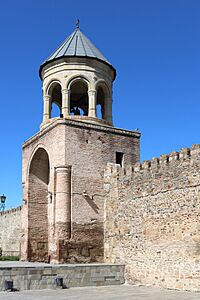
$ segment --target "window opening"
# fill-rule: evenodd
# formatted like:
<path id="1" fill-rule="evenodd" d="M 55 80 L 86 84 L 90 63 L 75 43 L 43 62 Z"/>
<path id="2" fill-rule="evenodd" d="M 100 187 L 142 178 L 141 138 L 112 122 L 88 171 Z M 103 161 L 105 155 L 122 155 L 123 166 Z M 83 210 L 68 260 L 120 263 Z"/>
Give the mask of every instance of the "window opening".
<path id="1" fill-rule="evenodd" d="M 116 164 L 118 164 L 122 167 L 123 167 L 123 163 L 124 155 L 122 152 L 116 152 Z"/>

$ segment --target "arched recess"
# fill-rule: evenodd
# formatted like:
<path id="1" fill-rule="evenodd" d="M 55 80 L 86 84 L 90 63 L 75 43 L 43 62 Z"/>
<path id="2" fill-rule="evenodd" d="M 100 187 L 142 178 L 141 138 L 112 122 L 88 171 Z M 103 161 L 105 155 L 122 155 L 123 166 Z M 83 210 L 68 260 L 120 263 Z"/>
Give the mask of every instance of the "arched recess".
<path id="1" fill-rule="evenodd" d="M 86 80 L 82 78 L 78 78 L 74 80 L 73 81 L 69 86 L 70 88 L 70 114 L 73 115 L 80 115 L 87 116 L 88 114 L 89 103 L 88 94 L 88 84 Z"/>
<path id="2" fill-rule="evenodd" d="M 49 163 L 49 158 L 46 150 L 42 148 L 38 148 L 33 156 L 31 161 L 29 170 L 28 187 L 28 234 L 28 260 L 31 261 L 48 262 L 48 189 L 50 168 Z"/>
<path id="3" fill-rule="evenodd" d="M 62 109 L 62 90 L 60 82 L 56 81 L 52 81 L 54 82 L 51 82 L 48 88 L 47 92 L 50 97 L 50 103 L 49 108 L 50 106 L 50 113 L 49 111 L 50 118 L 56 117 L 60 117 Z"/>
<path id="4" fill-rule="evenodd" d="M 104 119 L 106 119 L 106 99 L 108 99 L 110 95 L 109 90 L 107 86 L 104 82 L 100 82 L 97 86 L 96 88 L 97 90 L 97 108 L 96 106 L 97 112 L 97 118 Z"/>

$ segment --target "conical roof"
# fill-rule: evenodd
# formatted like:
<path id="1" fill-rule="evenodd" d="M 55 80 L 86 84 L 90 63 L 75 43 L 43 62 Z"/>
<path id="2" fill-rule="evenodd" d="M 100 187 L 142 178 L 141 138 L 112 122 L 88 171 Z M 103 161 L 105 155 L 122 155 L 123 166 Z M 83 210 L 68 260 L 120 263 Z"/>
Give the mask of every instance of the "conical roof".
<path id="1" fill-rule="evenodd" d="M 64 40 L 64 41 L 50 57 L 41 65 L 40 70 L 40 75 L 41 73 L 41 69 L 47 64 L 52 61 L 65 57 L 87 57 L 96 59 L 101 61 L 107 64 L 113 68 L 115 74 L 117 72 L 104 56 L 88 38 L 83 34 L 79 28 L 78 26 L 75 31 L 68 37 Z"/>

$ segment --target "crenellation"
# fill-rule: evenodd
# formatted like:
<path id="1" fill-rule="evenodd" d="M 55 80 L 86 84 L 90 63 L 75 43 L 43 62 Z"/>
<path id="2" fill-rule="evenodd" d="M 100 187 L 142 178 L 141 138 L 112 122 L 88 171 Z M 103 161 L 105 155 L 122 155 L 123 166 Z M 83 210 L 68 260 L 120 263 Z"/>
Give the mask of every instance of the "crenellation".
<path id="1" fill-rule="evenodd" d="M 138 172 L 143 170 L 148 169 L 151 171 L 152 175 L 156 173 L 157 173 L 157 169 L 159 166 L 159 170 L 160 172 L 164 172 L 168 169 L 169 171 L 176 166 L 176 168 L 182 164 L 182 163 L 187 161 L 189 165 L 191 160 L 198 160 L 198 156 L 200 156 L 200 144 L 195 144 L 197 145 L 194 145 L 190 148 L 183 148 L 179 151 L 181 152 L 174 151 L 169 154 L 162 155 L 158 158 L 153 158 L 149 161 L 145 161 L 141 164 L 141 168 L 138 162 L 134 167 L 134 172 Z"/>
<path id="2" fill-rule="evenodd" d="M 23 206 L 17 206 L 19 207 L 9 209 L 4 211 L 2 211 L 0 212 L 0 216 L 4 216 L 15 213 L 16 212 L 21 211 L 22 207 Z"/>
<path id="3" fill-rule="evenodd" d="M 179 155 L 180 159 L 186 159 L 190 157 L 190 148 L 183 148 L 180 150 L 180 154 Z"/>
<path id="4" fill-rule="evenodd" d="M 191 151 L 190 152 L 190 148 L 185 148 L 179 152 L 174 151 L 169 154 L 162 155 L 158 158 L 153 158 L 142 163 L 137 162 L 132 166 L 127 166 L 126 168 L 122 168 L 120 165 L 114 164 L 109 164 L 106 169 L 105 174 L 109 172 L 109 177 L 113 177 L 112 176 L 122 183 L 127 182 L 127 180 L 131 181 L 135 184 L 137 184 L 142 187 L 138 189 L 138 195 L 146 194 L 145 190 L 151 191 L 153 193 L 161 191 L 165 191 L 169 189 L 183 188 L 190 185 L 192 182 L 195 186 L 199 181 L 199 176 L 191 177 L 188 172 L 197 165 L 198 168 L 199 160 L 200 150 L 197 145 L 191 149 L 196 149 Z M 149 180 L 154 180 L 153 187 L 148 185 Z M 185 155 L 180 156 L 181 153 Z"/>
<path id="5" fill-rule="evenodd" d="M 179 153 L 180 152 L 174 151 L 170 153 L 169 156 L 169 162 L 179 160 Z"/>
<path id="6" fill-rule="evenodd" d="M 108 175 L 114 175 L 118 174 L 121 169 L 120 165 L 113 163 L 108 163 L 107 166 L 108 170 L 107 168 L 108 172 Z"/>
<path id="7" fill-rule="evenodd" d="M 133 166 L 130 166 L 126 167 L 125 175 L 130 178 L 132 178 L 133 173 L 134 171 Z"/>
<path id="8" fill-rule="evenodd" d="M 141 164 L 142 163 L 138 162 L 134 164 L 133 169 L 134 173 L 140 172 L 140 171 L 142 167 L 141 168 Z"/>
<path id="9" fill-rule="evenodd" d="M 199 245 L 200 235 L 198 227 L 199 222 L 200 192 L 200 145 L 194 145 L 190 148 L 185 148 L 178 152 L 172 152 L 168 155 L 163 155 L 158 158 L 153 158 L 150 162 L 145 160 L 142 164 L 136 163 L 133 167 L 133 172 L 132 177 L 126 175 L 117 177 L 115 172 L 115 181 L 112 174 L 107 179 L 107 184 L 109 184 L 109 189 L 105 190 L 106 194 L 105 213 L 105 226 L 104 230 L 105 250 L 104 258 L 106 262 L 123 262 L 126 266 L 126 282 L 132 283 L 139 282 L 143 284 L 150 284 L 167 288 L 174 288 L 192 290 L 200 290 L 199 285 L 196 280 L 196 275 L 200 267 L 199 263 L 200 259 Z"/>
<path id="10" fill-rule="evenodd" d="M 118 175 L 122 175 L 123 174 L 124 176 L 124 168 L 119 165 L 121 164 L 114 164 L 113 167 L 113 172 L 114 176 Z"/>
<path id="11" fill-rule="evenodd" d="M 127 180 L 131 180 L 132 176 L 131 168 L 130 166 L 126 167 L 120 167 L 120 165 L 116 165 L 118 166 L 118 172 L 117 179 L 121 180 L 125 179 L 125 180 L 129 179 Z"/>
<path id="12" fill-rule="evenodd" d="M 160 166 L 162 166 L 163 164 L 163 166 L 169 163 L 169 155 L 164 154 L 160 156 L 159 161 Z"/>
<path id="13" fill-rule="evenodd" d="M 191 148 L 191 150 L 199 150 L 198 152 L 200 153 L 200 144 L 193 144 Z"/>
<path id="14" fill-rule="evenodd" d="M 200 144 L 194 144 L 191 148 L 191 149 L 190 153 L 192 158 L 194 157 L 198 157 L 199 156 L 200 158 Z"/>
<path id="15" fill-rule="evenodd" d="M 144 163 L 141 164 L 141 168 L 142 170 L 146 170 L 150 169 L 151 165 L 151 161 L 150 160 L 146 160 L 142 162 Z"/>
<path id="16" fill-rule="evenodd" d="M 107 163 L 107 164 L 104 171 L 104 178 L 106 176 L 107 177 L 111 175 L 112 174 L 113 164 L 114 163 Z"/>
<path id="17" fill-rule="evenodd" d="M 160 163 L 160 162 L 159 158 L 155 157 L 153 157 L 151 161 L 151 168 L 153 169 L 158 168 L 158 167 Z"/>

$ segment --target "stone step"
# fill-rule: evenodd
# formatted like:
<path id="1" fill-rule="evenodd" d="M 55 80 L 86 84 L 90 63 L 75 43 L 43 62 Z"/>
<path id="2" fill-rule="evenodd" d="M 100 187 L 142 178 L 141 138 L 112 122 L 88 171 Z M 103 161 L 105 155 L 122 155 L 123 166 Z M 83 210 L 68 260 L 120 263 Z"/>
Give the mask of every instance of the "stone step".
<path id="1" fill-rule="evenodd" d="M 32 263 L 14 262 L 16 263 L 5 264 L 7 263 L 1 264 L 0 262 L 0 291 L 5 291 L 5 281 L 13 281 L 13 290 L 23 290 L 46 289 L 67 288 L 74 287 L 97 286 L 119 285 L 124 283 L 124 265 L 114 264 L 75 264 L 55 265 Z"/>

